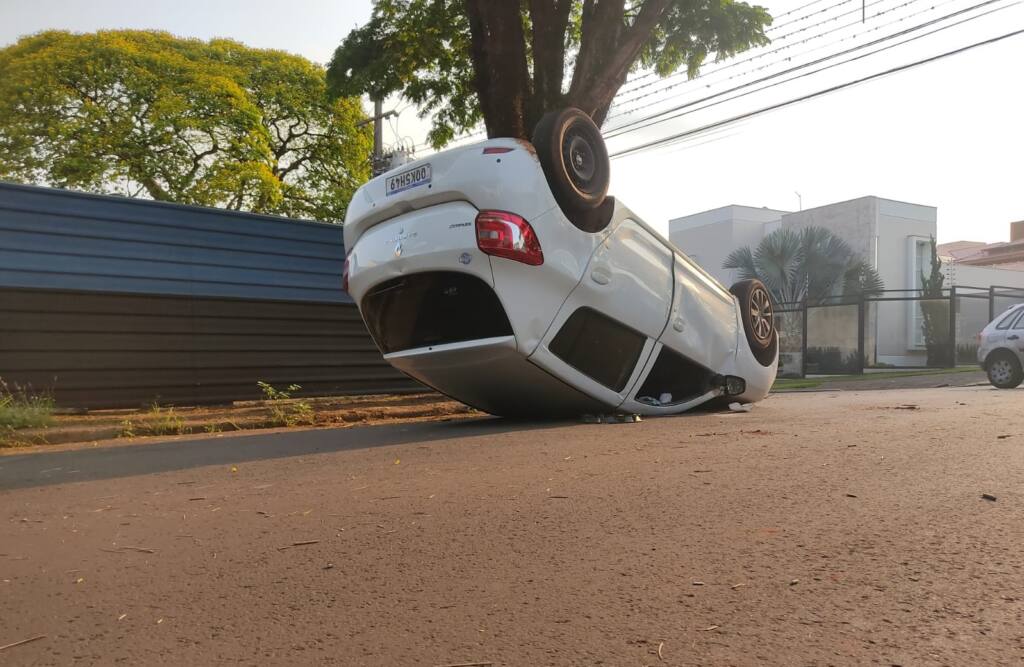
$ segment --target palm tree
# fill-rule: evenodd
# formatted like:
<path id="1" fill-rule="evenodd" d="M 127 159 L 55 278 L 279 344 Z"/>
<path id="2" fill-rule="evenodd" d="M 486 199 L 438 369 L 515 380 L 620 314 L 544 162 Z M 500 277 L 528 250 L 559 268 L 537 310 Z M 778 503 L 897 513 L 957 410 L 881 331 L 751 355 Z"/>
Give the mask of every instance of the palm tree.
<path id="1" fill-rule="evenodd" d="M 884 286 L 877 272 L 852 250 L 847 242 L 823 227 L 807 227 L 797 230 L 781 228 L 765 236 L 753 251 L 750 247 L 742 247 L 730 253 L 723 264 L 723 268 L 738 269 L 741 279 L 759 278 L 769 289 L 777 303 L 796 303 L 805 301 L 809 304 L 820 304 L 836 296 L 875 296 L 881 293 Z"/>

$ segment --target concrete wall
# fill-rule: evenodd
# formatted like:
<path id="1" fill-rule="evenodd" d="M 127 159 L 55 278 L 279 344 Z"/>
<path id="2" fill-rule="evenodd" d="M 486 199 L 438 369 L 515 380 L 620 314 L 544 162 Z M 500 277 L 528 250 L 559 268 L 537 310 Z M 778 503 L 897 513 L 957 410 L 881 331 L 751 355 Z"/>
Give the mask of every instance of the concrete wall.
<path id="1" fill-rule="evenodd" d="M 673 244 L 726 286 L 731 285 L 739 279 L 737 270 L 724 269 L 722 265 L 726 258 L 733 250 L 744 246 L 755 247 L 771 229 L 770 225 L 779 221 L 784 212 L 771 209 L 732 205 L 676 219 L 669 221 L 669 238 Z"/>
<path id="2" fill-rule="evenodd" d="M 793 228 L 819 226 L 828 229 L 844 240 L 878 271 L 887 290 L 913 290 L 920 286 L 916 278 L 917 266 L 914 261 L 914 243 L 918 240 L 926 241 L 936 234 L 936 208 L 872 197 L 864 197 L 782 216 L 782 227 Z M 895 365 L 923 365 L 925 361 L 924 347 L 916 340 L 920 324 L 919 304 L 911 302 L 885 302 L 877 304 L 877 330 L 871 338 L 876 341 L 874 351 L 878 361 Z M 886 296 L 915 296 L 910 291 Z"/>

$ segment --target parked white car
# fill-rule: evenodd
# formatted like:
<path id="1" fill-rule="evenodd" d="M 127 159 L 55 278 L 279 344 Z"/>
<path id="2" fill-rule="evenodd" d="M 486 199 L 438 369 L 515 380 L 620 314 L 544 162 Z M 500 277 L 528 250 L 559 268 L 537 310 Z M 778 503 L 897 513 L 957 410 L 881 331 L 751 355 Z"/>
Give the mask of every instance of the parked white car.
<path id="1" fill-rule="evenodd" d="M 987 373 L 990 383 L 999 388 L 1005 389 L 1018 387 L 1024 379 L 1024 313 L 1024 303 L 1010 308 L 987 325 L 979 335 L 978 360 L 982 367 Z"/>
<path id="2" fill-rule="evenodd" d="M 779 345 L 768 291 L 759 281 L 742 281 L 729 291 L 614 198 L 606 196 L 609 164 L 600 132 L 584 113 L 572 109 L 544 116 L 531 142 L 501 138 L 444 151 L 385 173 L 362 186 L 352 199 L 344 224 L 347 288 L 386 361 L 415 379 L 465 403 L 492 414 L 510 416 L 566 415 L 618 412 L 654 415 L 681 412 L 716 399 L 745 403 L 764 399 L 775 379 Z"/>

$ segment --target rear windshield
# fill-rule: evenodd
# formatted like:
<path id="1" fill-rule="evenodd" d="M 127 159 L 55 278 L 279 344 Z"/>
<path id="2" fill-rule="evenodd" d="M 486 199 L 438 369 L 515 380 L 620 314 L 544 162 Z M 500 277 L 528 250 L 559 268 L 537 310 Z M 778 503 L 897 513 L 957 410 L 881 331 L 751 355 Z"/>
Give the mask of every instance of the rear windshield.
<path id="1" fill-rule="evenodd" d="M 363 299 L 361 305 L 362 315 L 372 336 L 384 354 L 416 348 L 512 335 L 511 325 L 496 295 L 489 285 L 474 276 L 452 272 L 426 272 L 399 277 L 376 286 Z"/>

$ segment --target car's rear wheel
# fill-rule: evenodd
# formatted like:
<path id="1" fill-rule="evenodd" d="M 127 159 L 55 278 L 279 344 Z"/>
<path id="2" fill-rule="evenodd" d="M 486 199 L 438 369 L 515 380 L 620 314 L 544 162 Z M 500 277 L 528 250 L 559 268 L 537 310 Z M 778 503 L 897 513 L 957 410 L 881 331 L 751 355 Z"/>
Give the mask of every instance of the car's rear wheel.
<path id="1" fill-rule="evenodd" d="M 738 299 L 742 321 L 747 340 L 754 357 L 764 366 L 770 366 L 774 361 L 778 346 L 778 337 L 774 321 L 774 311 L 769 291 L 761 281 L 754 279 L 737 282 L 729 289 Z"/>
<path id="2" fill-rule="evenodd" d="M 568 108 L 546 113 L 535 128 L 532 141 L 554 197 L 566 212 L 594 210 L 605 200 L 610 180 L 610 164 L 603 138 L 599 129 L 587 114 L 577 108 Z"/>
<path id="3" fill-rule="evenodd" d="M 1020 385 L 1024 379 L 1024 371 L 1015 355 L 1007 351 L 998 351 L 991 356 L 985 365 L 989 381 L 994 386 L 1001 389 L 1011 389 Z"/>

